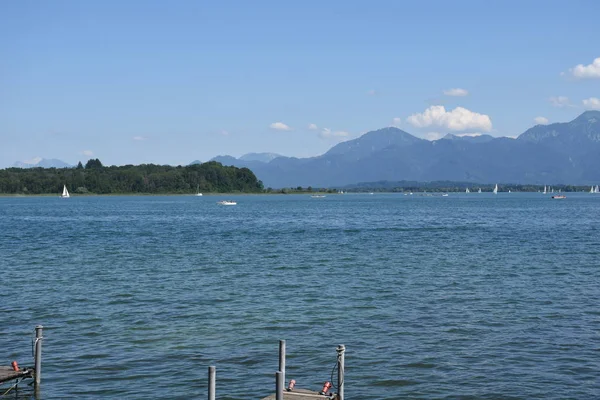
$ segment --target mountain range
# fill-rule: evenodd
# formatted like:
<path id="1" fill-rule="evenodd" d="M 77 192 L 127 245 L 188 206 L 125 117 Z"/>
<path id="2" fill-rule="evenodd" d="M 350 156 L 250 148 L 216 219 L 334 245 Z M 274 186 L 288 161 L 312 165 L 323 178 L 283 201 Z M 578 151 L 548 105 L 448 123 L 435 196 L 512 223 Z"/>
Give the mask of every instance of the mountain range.
<path id="1" fill-rule="evenodd" d="M 19 168 L 35 168 L 39 167 L 44 168 L 69 168 L 73 166 L 58 159 L 46 159 L 37 157 L 33 159 L 25 161 L 19 161 L 14 163 L 12 167 Z"/>
<path id="2" fill-rule="evenodd" d="M 325 187 L 339 187 L 360 182 L 393 181 L 407 180 L 424 182 L 438 180 L 480 183 L 551 184 L 598 184 L 600 180 L 600 111 L 586 111 L 571 122 L 533 126 L 515 139 L 504 137 L 495 138 L 489 135 L 471 136 L 458 136 L 449 134 L 439 140 L 431 141 L 418 138 L 398 128 L 390 127 L 366 133 L 359 138 L 337 144 L 324 154 L 316 157 L 300 158 L 277 156 L 273 158 L 220 156 L 213 159 L 223 164 L 250 168 L 265 185 L 273 188 L 302 186 Z"/>

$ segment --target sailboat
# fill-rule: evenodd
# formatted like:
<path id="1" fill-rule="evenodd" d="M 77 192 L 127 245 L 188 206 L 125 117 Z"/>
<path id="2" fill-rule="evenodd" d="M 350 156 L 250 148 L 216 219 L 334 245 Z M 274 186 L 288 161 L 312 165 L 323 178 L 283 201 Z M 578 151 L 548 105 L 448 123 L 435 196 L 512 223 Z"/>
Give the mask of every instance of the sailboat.
<path id="1" fill-rule="evenodd" d="M 203 194 L 199 192 L 199 184 L 197 187 L 197 191 L 196 196 L 202 196 Z"/>
<path id="2" fill-rule="evenodd" d="M 482 193 L 482 191 L 480 187 L 478 190 L 478 193 Z"/>
<path id="3" fill-rule="evenodd" d="M 465 193 L 470 193 L 469 187 L 468 189 L 467 187 Z"/>
<path id="4" fill-rule="evenodd" d="M 547 194 L 547 188 L 545 185 L 544 188 L 543 194 Z"/>
<path id="5" fill-rule="evenodd" d="M 600 189 L 599 185 L 596 185 L 594 193 L 600 193 Z"/>
<path id="6" fill-rule="evenodd" d="M 493 194 L 497 194 L 498 192 L 498 185 L 496 184 L 493 190 Z"/>
<path id="7" fill-rule="evenodd" d="M 70 196 L 70 195 L 66 187 L 66 185 L 63 186 L 63 191 L 60 197 L 63 198 L 69 198 Z"/>
<path id="8" fill-rule="evenodd" d="M 595 193 L 595 189 L 594 186 L 591 186 L 590 191 L 591 194 Z"/>

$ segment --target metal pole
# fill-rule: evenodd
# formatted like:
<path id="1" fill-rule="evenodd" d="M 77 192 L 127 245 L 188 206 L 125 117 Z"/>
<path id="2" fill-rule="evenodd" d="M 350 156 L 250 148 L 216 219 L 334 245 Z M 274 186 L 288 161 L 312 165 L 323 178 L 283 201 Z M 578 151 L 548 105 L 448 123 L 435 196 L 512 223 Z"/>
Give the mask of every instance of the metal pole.
<path id="1" fill-rule="evenodd" d="M 286 341 L 284 340 L 280 340 L 279 343 L 279 371 L 282 372 L 283 379 L 283 384 L 285 384 L 285 380 L 286 358 Z"/>
<path id="2" fill-rule="evenodd" d="M 337 365 L 338 373 L 337 381 L 338 391 L 338 400 L 344 400 L 344 378 L 345 356 L 345 346 L 342 344 L 337 347 L 336 351 L 337 351 L 338 355 Z"/>
<path id="3" fill-rule="evenodd" d="M 283 373 L 282 371 L 278 371 L 277 373 L 276 371 L 276 400 L 283 400 L 283 385 L 284 387 L 283 378 Z"/>
<path id="4" fill-rule="evenodd" d="M 40 384 L 41 378 L 41 364 L 42 352 L 43 328 L 42 324 L 35 327 L 35 351 L 34 355 L 35 373 L 35 385 L 37 388 Z"/>
<path id="5" fill-rule="evenodd" d="M 209 366 L 208 371 L 209 378 L 208 391 L 208 400 L 215 400 L 216 398 L 216 370 L 215 366 Z"/>

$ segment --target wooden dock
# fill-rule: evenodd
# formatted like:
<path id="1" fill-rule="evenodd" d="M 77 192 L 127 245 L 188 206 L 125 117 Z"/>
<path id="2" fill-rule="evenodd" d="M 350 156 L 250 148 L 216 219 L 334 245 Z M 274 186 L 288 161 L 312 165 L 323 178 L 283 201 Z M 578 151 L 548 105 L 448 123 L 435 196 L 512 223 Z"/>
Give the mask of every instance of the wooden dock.
<path id="1" fill-rule="evenodd" d="M 295 389 L 291 392 L 284 391 L 283 396 L 283 400 L 313 400 L 317 399 L 322 400 L 335 400 L 339 399 L 337 394 L 329 395 L 321 395 L 317 392 L 301 389 Z M 273 394 L 261 400 L 276 400 L 276 394 Z"/>
<path id="2" fill-rule="evenodd" d="M 29 378 L 33 377 L 33 373 L 34 373 L 33 369 L 27 368 L 16 371 L 15 372 L 11 366 L 0 366 L 0 384 L 11 381 L 23 378 Z"/>

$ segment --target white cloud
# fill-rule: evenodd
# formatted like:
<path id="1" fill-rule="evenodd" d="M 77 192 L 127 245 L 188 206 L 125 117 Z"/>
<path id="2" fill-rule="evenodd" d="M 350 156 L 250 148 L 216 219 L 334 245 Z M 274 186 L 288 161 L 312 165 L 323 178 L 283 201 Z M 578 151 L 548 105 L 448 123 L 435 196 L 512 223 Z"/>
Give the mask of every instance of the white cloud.
<path id="1" fill-rule="evenodd" d="M 311 130 L 317 130 L 318 128 L 316 124 L 312 123 L 308 125 L 308 129 Z"/>
<path id="2" fill-rule="evenodd" d="M 561 108 L 566 107 L 571 107 L 572 105 L 570 102 L 569 98 L 565 96 L 553 96 L 548 99 L 553 106 Z"/>
<path id="3" fill-rule="evenodd" d="M 401 123 L 401 118 L 397 117 L 393 118 L 392 122 L 392 126 L 398 127 Z"/>
<path id="4" fill-rule="evenodd" d="M 600 56 L 599 58 L 594 59 L 592 63 L 588 65 L 579 64 L 569 70 L 572 75 L 576 78 L 580 79 L 591 78 L 600 78 Z"/>
<path id="5" fill-rule="evenodd" d="M 460 137 L 477 137 L 482 135 L 483 134 L 477 132 L 475 133 L 469 133 L 455 134 L 455 136 Z"/>
<path id="6" fill-rule="evenodd" d="M 80 152 L 83 155 L 90 157 L 94 155 L 94 153 L 90 150 L 84 150 Z"/>
<path id="7" fill-rule="evenodd" d="M 377 94 L 376 90 L 370 90 L 366 93 L 370 96 L 375 96 Z"/>
<path id="8" fill-rule="evenodd" d="M 30 160 L 26 160 L 22 162 L 26 164 L 30 164 L 34 165 L 39 163 L 42 159 L 41 157 L 36 157 Z"/>
<path id="9" fill-rule="evenodd" d="M 343 138 L 349 136 L 349 133 L 345 131 L 332 131 L 331 129 L 327 128 L 323 128 L 319 134 L 320 137 L 324 139 L 335 138 Z"/>
<path id="10" fill-rule="evenodd" d="M 424 135 L 424 138 L 430 141 L 434 141 L 442 138 L 443 135 L 441 133 L 437 132 L 429 132 Z"/>
<path id="11" fill-rule="evenodd" d="M 457 107 L 450 111 L 446 111 L 445 106 L 431 106 L 422 113 L 418 114 L 414 114 L 408 117 L 407 121 L 416 127 L 421 128 L 436 126 L 455 131 L 474 129 L 485 131 L 492 131 L 492 122 L 488 115 L 476 113 L 462 107 Z"/>
<path id="12" fill-rule="evenodd" d="M 271 124 L 270 123 L 270 128 L 273 129 L 283 131 L 290 131 L 291 129 L 289 126 L 281 122 L 275 122 Z"/>
<path id="13" fill-rule="evenodd" d="M 537 116 L 539 117 L 535 117 L 534 120 L 535 123 L 541 125 L 547 125 L 549 121 L 548 119 L 542 116 Z"/>
<path id="14" fill-rule="evenodd" d="M 600 110 L 600 99 L 592 97 L 588 99 L 585 99 L 582 101 L 584 106 L 586 109 L 595 110 Z"/>
<path id="15" fill-rule="evenodd" d="M 134 136 L 132 139 L 135 141 L 143 141 L 147 139 L 146 137 L 142 136 Z"/>
<path id="16" fill-rule="evenodd" d="M 460 88 L 453 88 L 451 89 L 443 91 L 444 95 L 451 96 L 463 97 L 468 95 L 468 91 L 464 89 Z"/>

